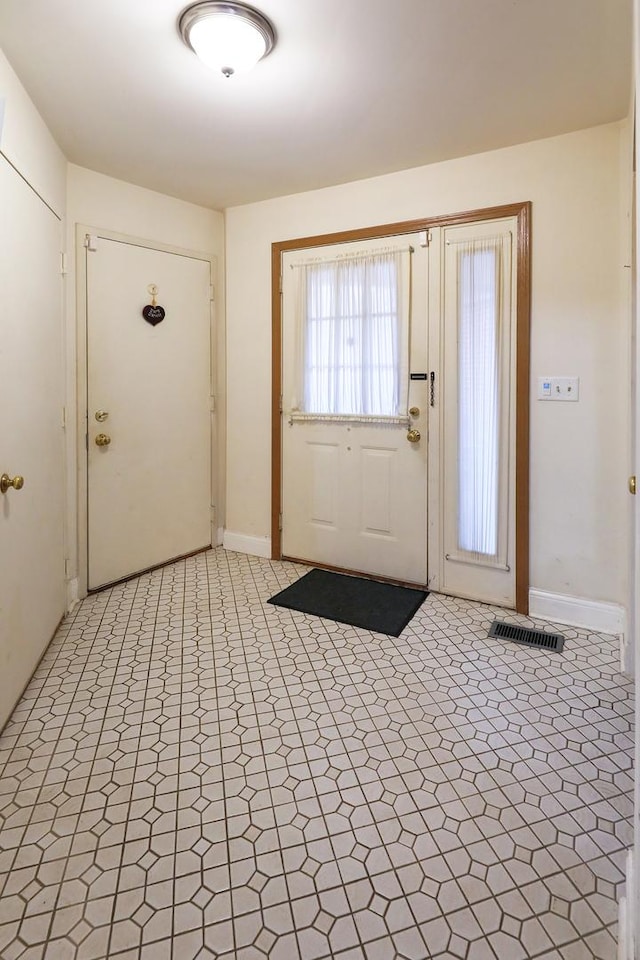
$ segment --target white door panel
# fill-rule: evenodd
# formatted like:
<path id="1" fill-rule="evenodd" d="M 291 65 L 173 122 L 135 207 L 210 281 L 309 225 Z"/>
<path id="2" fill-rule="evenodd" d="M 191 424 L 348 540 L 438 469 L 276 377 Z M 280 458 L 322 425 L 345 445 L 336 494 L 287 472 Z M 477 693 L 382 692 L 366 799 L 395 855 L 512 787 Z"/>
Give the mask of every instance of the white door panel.
<path id="1" fill-rule="evenodd" d="M 211 433 L 210 262 L 100 237 L 95 251 L 87 251 L 88 503 L 89 586 L 90 590 L 211 544 Z M 145 321 L 140 311 L 150 301 L 149 284 L 158 286 L 158 303 L 166 310 L 166 318 L 155 327 Z M 112 440 L 108 446 L 97 447 L 95 439 L 102 432 Z M 100 411 L 108 414 L 102 422 L 95 419 Z"/>
<path id="2" fill-rule="evenodd" d="M 0 250 L 0 473 L 25 476 L 23 490 L 10 489 L 0 497 L 0 728 L 4 724 L 64 614 L 64 472 L 62 416 L 64 398 L 61 276 L 60 271 L 61 223 L 7 162 L 0 156 Z"/>
<path id="3" fill-rule="evenodd" d="M 370 535 L 388 537 L 393 537 L 392 522 L 393 503 L 392 499 L 394 459 L 397 455 L 397 450 L 362 446 L 360 471 L 361 485 L 361 535 Z"/>
<path id="4" fill-rule="evenodd" d="M 288 456 L 295 460 L 297 469 L 285 470 L 283 477 L 283 552 L 286 556 L 422 584 L 426 575 L 424 526 L 416 537 L 416 512 L 424 518 L 426 493 L 424 459 L 420 450 L 406 441 L 406 427 L 322 424 L 294 422 L 284 428 L 292 433 L 286 445 Z M 322 441 L 313 440 L 314 434 L 322 434 Z"/>
<path id="5" fill-rule="evenodd" d="M 335 529 L 338 523 L 337 505 L 338 501 L 338 485 L 340 448 L 338 444 L 321 443 L 310 441 L 307 444 L 307 452 L 309 459 L 309 480 L 311 495 L 309 507 L 307 511 L 309 523 L 316 524 Z"/>

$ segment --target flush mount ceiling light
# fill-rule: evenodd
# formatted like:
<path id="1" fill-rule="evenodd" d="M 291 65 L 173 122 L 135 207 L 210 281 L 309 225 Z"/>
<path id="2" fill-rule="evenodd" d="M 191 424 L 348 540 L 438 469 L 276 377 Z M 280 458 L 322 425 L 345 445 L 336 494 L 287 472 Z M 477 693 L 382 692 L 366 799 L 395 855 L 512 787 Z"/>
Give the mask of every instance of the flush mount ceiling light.
<path id="1" fill-rule="evenodd" d="M 205 0 L 190 6 L 183 11 L 178 22 L 179 33 L 184 41 L 204 63 L 228 76 L 249 70 L 270 52 L 275 43 L 275 31 L 268 19 L 257 10 L 243 3 L 235 2 L 219 2 L 215 0 Z"/>

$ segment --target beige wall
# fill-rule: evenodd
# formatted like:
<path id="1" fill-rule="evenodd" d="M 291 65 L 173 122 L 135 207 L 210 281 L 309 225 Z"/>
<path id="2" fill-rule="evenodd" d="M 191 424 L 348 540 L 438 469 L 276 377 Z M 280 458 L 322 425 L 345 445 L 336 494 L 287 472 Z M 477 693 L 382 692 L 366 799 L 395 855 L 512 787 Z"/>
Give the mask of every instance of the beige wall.
<path id="1" fill-rule="evenodd" d="M 581 400 L 576 404 L 531 402 L 531 586 L 555 594 L 626 604 L 628 545 L 626 490 L 628 435 L 628 319 L 624 296 L 621 209 L 628 201 L 622 196 L 620 155 L 624 125 L 614 124 L 354 183 L 227 210 L 228 449 L 227 530 L 260 541 L 270 533 L 270 365 L 271 359 L 270 245 L 274 241 L 524 200 L 533 201 L 532 390 L 539 375 L 579 375 Z"/>
<path id="2" fill-rule="evenodd" d="M 216 313 L 218 332 L 218 422 L 224 422 L 224 216 L 220 213 L 111 178 L 69 163 L 67 182 L 67 244 L 69 273 L 67 279 L 67 377 L 70 419 L 67 435 L 69 464 L 74 465 L 77 459 L 76 440 L 76 312 L 75 233 L 77 224 L 84 225 L 213 255 L 217 260 Z M 79 571 L 77 548 L 78 537 L 76 504 L 78 497 L 78 476 L 70 469 L 68 489 L 68 550 L 72 560 L 70 572 L 70 595 L 72 599 Z M 217 466 L 220 474 L 218 507 L 219 514 L 224 512 L 224 442 Z"/>
<path id="3" fill-rule="evenodd" d="M 5 111 L 0 144 L 0 150 L 60 218 L 64 218 L 66 189 L 66 160 L 41 117 L 3 53 L 0 50 L 0 98 L 5 100 Z"/>
<path id="4" fill-rule="evenodd" d="M 68 220 L 72 229 L 74 223 L 80 223 L 202 252 L 212 253 L 222 259 L 224 247 L 224 219 L 221 213 L 211 210 L 103 175 L 73 164 L 68 164 Z"/>

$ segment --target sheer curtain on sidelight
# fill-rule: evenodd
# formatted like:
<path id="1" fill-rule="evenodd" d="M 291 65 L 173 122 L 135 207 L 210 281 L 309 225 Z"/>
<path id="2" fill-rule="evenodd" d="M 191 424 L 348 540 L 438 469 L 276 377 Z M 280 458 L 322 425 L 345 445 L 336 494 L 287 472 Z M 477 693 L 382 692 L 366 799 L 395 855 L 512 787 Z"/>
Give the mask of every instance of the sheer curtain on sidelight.
<path id="1" fill-rule="evenodd" d="M 297 271 L 297 383 L 292 408 L 308 416 L 396 417 L 406 413 L 408 372 L 409 253 L 406 248 L 295 265 L 293 269 Z"/>
<path id="2" fill-rule="evenodd" d="M 502 239 L 495 238 L 463 242 L 458 249 L 458 549 L 480 561 L 500 563 L 504 561 L 500 544 L 500 486 L 500 448 L 502 440 L 500 433 L 501 306 L 501 287 Z"/>

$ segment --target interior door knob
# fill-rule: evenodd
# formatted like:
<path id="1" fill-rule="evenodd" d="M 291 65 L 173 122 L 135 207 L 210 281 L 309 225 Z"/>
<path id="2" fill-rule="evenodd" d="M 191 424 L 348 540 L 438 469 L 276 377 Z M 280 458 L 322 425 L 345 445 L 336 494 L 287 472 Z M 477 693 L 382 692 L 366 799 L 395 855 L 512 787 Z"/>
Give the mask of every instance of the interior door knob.
<path id="1" fill-rule="evenodd" d="M 100 447 L 108 446 L 111 442 L 111 437 L 103 433 L 99 433 L 95 438 L 95 444 Z"/>
<path id="2" fill-rule="evenodd" d="M 410 429 L 407 433 L 407 440 L 411 443 L 418 443 L 421 438 L 421 434 L 419 430 L 415 429 Z"/>
<path id="3" fill-rule="evenodd" d="M 629 491 L 632 495 L 636 495 L 637 491 L 637 479 L 635 475 L 629 477 L 628 483 L 628 487 Z"/>
<path id="4" fill-rule="evenodd" d="M 9 489 L 13 488 L 17 491 L 22 489 L 24 485 L 24 478 L 21 476 L 15 476 L 14 478 L 10 478 L 8 474 L 3 473 L 0 479 L 0 492 L 3 494 L 7 493 Z"/>

